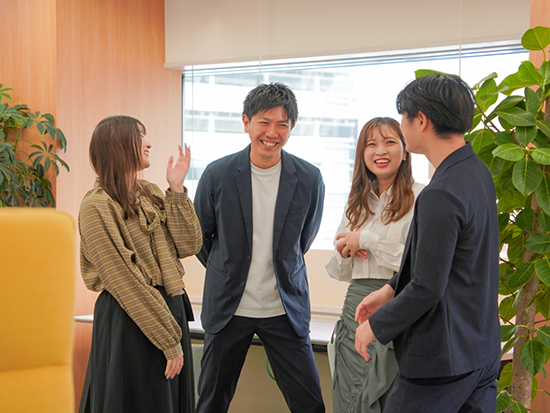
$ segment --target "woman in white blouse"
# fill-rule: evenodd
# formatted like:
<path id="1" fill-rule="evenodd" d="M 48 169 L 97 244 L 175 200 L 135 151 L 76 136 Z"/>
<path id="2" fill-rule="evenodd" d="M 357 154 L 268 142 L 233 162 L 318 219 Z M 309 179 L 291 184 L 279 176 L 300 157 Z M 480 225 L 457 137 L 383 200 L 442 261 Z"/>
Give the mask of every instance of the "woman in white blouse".
<path id="1" fill-rule="evenodd" d="M 333 376 L 333 409 L 335 413 L 378 413 L 383 410 L 384 402 L 398 370 L 391 343 L 386 346 L 375 341 L 368 346 L 369 360 L 365 360 L 355 349 L 355 331 L 358 325 L 355 319 L 356 307 L 367 294 L 382 287 L 399 268 L 410 223 L 412 219 L 415 199 L 424 186 L 413 181 L 410 155 L 405 148 L 405 141 L 398 122 L 391 118 L 374 118 L 365 124 L 358 138 L 352 186 L 343 217 L 335 237 L 335 249 L 326 263 L 326 270 L 332 278 L 350 283 L 335 334 L 335 362 Z"/>

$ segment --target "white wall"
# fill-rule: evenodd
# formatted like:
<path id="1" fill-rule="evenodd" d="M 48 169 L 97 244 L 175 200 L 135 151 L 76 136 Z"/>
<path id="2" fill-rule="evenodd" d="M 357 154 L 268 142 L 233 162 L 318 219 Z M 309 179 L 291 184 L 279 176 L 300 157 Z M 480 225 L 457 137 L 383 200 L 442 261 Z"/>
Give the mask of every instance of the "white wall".
<path id="1" fill-rule="evenodd" d="M 519 39 L 529 27 L 530 0 L 305 0 L 165 0 L 166 60 L 165 66 L 169 68 L 181 68 L 187 65 L 248 61 L 286 58 L 359 53 L 450 45 L 511 40 Z"/>

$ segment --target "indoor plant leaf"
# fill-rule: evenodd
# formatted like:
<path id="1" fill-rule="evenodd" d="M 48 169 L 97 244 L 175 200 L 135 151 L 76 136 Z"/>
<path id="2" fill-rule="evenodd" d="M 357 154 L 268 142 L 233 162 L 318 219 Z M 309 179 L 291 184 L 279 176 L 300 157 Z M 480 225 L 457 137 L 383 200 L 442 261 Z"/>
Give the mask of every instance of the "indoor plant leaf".
<path id="1" fill-rule="evenodd" d="M 537 336 L 543 345 L 549 348 L 550 348 L 550 326 L 543 326 L 545 327 L 538 328 L 537 331 Z"/>
<path id="2" fill-rule="evenodd" d="M 530 143 L 536 138 L 537 134 L 537 130 L 536 126 L 527 126 L 529 127 L 518 126 L 515 131 L 515 135 L 517 139 L 522 145 L 526 146 Z"/>
<path id="3" fill-rule="evenodd" d="M 536 126 L 548 137 L 550 137 L 550 122 L 545 120 L 537 120 L 536 122 Z"/>
<path id="4" fill-rule="evenodd" d="M 522 230 L 528 233 L 533 232 L 533 228 L 535 220 L 535 215 L 534 211 L 530 208 L 524 208 L 516 217 L 515 222 L 518 227 Z"/>
<path id="5" fill-rule="evenodd" d="M 511 276 L 508 282 L 509 287 L 514 290 L 522 286 L 529 281 L 532 277 L 535 271 L 534 263 L 530 262 L 522 263 L 518 266 L 516 270 Z"/>
<path id="6" fill-rule="evenodd" d="M 524 343 L 520 351 L 521 362 L 526 370 L 533 375 L 537 374 L 544 366 L 546 358 L 543 345 L 539 342 L 535 340 L 529 340 L 525 343 Z"/>
<path id="7" fill-rule="evenodd" d="M 514 126 L 536 126 L 536 120 L 533 114 L 522 109 L 516 106 L 503 110 L 499 112 L 499 118 L 503 119 L 507 122 Z"/>
<path id="8" fill-rule="evenodd" d="M 544 254 L 550 251 L 550 235 L 542 232 L 538 232 L 533 234 L 525 241 L 525 247 L 529 250 L 538 254 Z"/>
<path id="9" fill-rule="evenodd" d="M 539 149 L 535 149 L 531 151 L 530 150 L 530 154 L 534 161 L 535 161 L 543 165 L 550 165 L 550 148 L 543 148 Z"/>
<path id="10" fill-rule="evenodd" d="M 527 158 L 525 158 L 514 164 L 512 180 L 516 188 L 524 195 L 526 195 L 536 190 L 540 184 L 543 177 L 541 168 L 534 162 Z"/>
<path id="11" fill-rule="evenodd" d="M 521 63 L 521 64 L 517 72 L 521 80 L 532 85 L 540 85 L 544 84 L 544 78 L 533 64 L 533 63 L 529 61 L 525 61 Z"/>
<path id="12" fill-rule="evenodd" d="M 544 176 L 539 186 L 536 191 L 536 195 L 537 201 L 542 209 L 543 209 L 545 213 L 550 214 L 550 178 L 545 176 Z"/>
<path id="13" fill-rule="evenodd" d="M 535 269 L 539 279 L 547 285 L 550 285 L 550 260 L 546 258 L 542 258 L 544 259 L 537 260 L 535 263 Z"/>
<path id="14" fill-rule="evenodd" d="M 550 28 L 546 27 L 537 26 L 537 27 L 529 29 L 524 33 L 521 39 L 521 43 L 523 47 L 527 50 L 534 51 L 540 51 L 545 49 L 550 43 Z"/>
<path id="15" fill-rule="evenodd" d="M 514 162 L 519 161 L 524 158 L 525 154 L 524 150 L 516 144 L 512 143 L 506 143 L 497 146 L 492 152 L 493 156 Z"/>

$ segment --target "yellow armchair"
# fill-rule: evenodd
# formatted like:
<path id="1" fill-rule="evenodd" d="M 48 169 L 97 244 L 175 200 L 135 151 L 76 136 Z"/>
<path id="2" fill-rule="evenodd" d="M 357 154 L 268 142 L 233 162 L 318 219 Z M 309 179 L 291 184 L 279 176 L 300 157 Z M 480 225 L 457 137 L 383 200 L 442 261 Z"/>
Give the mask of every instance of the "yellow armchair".
<path id="1" fill-rule="evenodd" d="M 74 412 L 74 396 L 72 372 L 73 320 L 75 292 L 75 223 L 69 215 L 52 209 L 0 208 L 0 413 L 57 413 Z"/>

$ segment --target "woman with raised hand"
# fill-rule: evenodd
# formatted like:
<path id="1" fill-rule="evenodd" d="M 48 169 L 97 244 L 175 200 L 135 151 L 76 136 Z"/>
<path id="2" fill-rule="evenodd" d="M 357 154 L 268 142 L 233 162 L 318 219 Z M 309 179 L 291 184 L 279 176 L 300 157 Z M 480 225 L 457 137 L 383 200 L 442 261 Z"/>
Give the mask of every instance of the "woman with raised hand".
<path id="1" fill-rule="evenodd" d="M 194 209 L 183 184 L 190 165 L 190 148 L 179 148 L 179 155 L 175 160 L 170 156 L 166 175 L 169 186 L 165 194 L 154 184 L 138 178 L 138 172 L 150 166 L 149 155 L 152 145 L 145 139 L 146 127 L 138 120 L 128 116 L 113 116 L 102 120 L 95 128 L 90 143 L 90 160 L 97 177 L 94 188 L 85 195 L 80 207 L 79 224 L 81 239 L 81 272 L 87 288 L 101 293 L 95 303 L 92 343 L 88 372 L 90 383 L 89 393 L 85 392 L 92 413 L 194 412 L 194 391 L 192 358 L 188 322 L 194 320 L 182 278 L 185 272 L 179 259 L 199 253 L 202 243 L 202 232 Z"/>
<path id="2" fill-rule="evenodd" d="M 363 126 L 358 139 L 352 185 L 341 223 L 335 236 L 335 249 L 326 263 L 326 270 L 332 278 L 350 283 L 345 299 L 340 319 L 337 323 L 334 340 L 335 358 L 333 376 L 333 409 L 335 413 L 381 413 L 384 403 L 398 370 L 391 343 L 387 346 L 375 341 L 368 346 L 369 360 L 365 360 L 355 349 L 355 331 L 359 324 L 355 320 L 356 307 L 365 296 L 383 286 L 399 268 L 410 223 L 412 219 L 415 198 L 424 186 L 413 181 L 410 155 L 406 150 L 406 144 L 398 122 L 391 118 L 373 118 Z"/>

